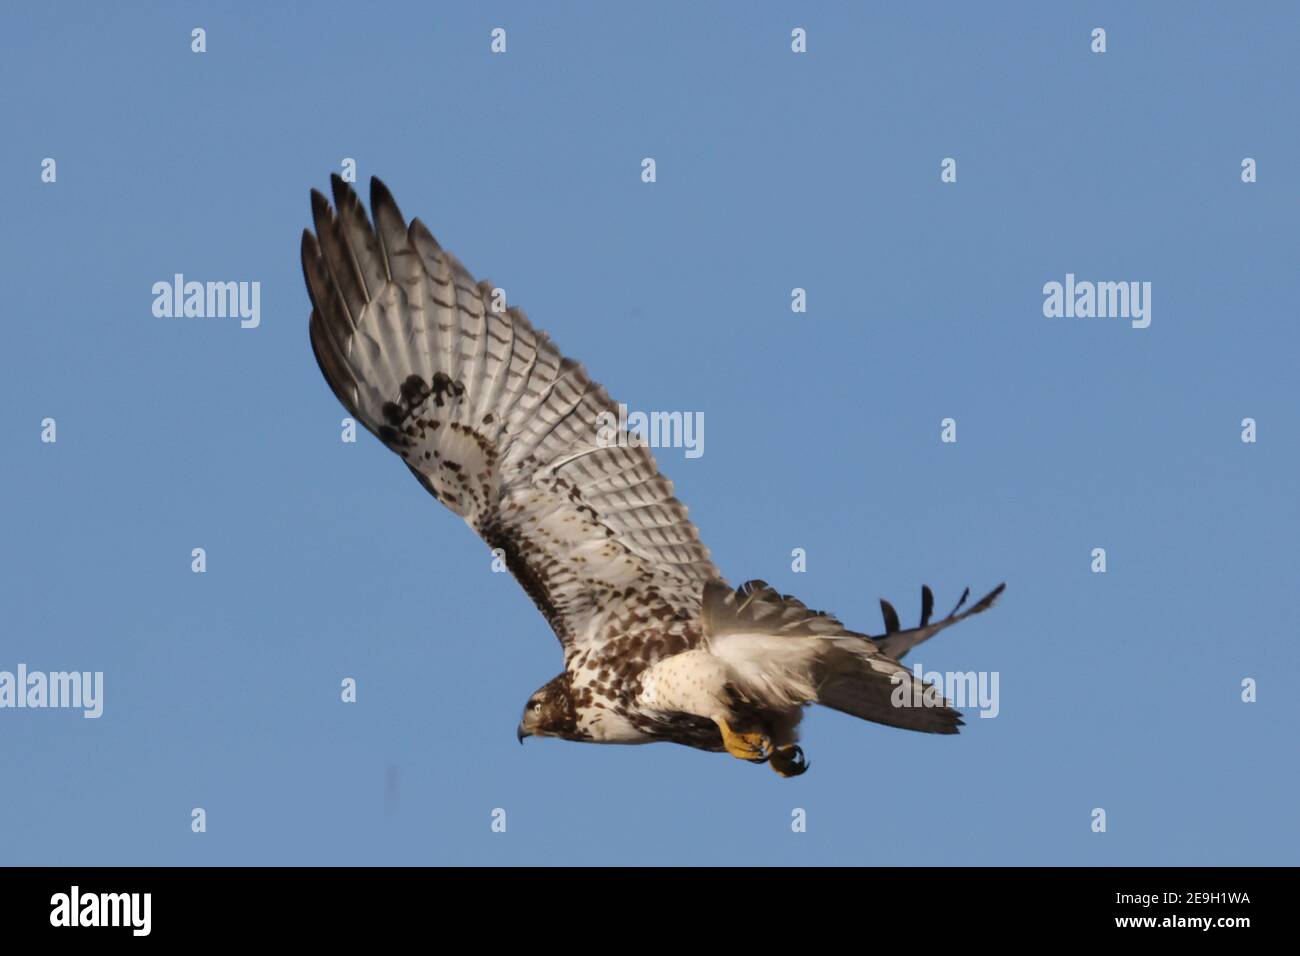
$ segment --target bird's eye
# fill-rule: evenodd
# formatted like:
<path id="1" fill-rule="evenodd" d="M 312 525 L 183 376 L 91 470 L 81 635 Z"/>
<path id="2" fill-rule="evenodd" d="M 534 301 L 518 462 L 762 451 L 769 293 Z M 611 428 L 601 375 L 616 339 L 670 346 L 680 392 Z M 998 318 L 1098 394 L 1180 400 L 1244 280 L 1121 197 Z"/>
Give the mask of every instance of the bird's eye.
<path id="1" fill-rule="evenodd" d="M 540 713 L 542 709 L 542 704 L 540 701 L 532 702 L 531 708 L 534 713 Z"/>

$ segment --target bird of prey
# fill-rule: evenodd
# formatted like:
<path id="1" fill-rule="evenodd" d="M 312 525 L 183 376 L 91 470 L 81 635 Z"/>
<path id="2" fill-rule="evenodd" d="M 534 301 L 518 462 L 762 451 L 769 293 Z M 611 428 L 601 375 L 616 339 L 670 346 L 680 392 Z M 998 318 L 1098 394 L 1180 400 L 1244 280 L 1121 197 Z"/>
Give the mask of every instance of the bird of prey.
<path id="1" fill-rule="evenodd" d="M 992 605 L 1002 585 L 968 608 L 931 623 L 932 593 L 923 587 L 920 626 L 903 631 L 893 607 L 881 600 L 886 632 L 876 637 L 846 629 L 838 620 L 756 581 L 729 588 L 645 444 L 630 436 L 612 443 L 599 427 L 617 410 L 608 393 L 513 306 L 508 308 L 438 243 L 418 218 L 406 224 L 385 185 L 371 179 L 371 222 L 352 188 L 336 175 L 332 180 L 333 205 L 315 189 L 311 196 L 315 233 L 305 229 L 300 252 L 311 303 L 310 342 L 325 380 L 348 411 L 403 461 L 427 492 L 463 518 L 500 558 L 543 614 L 562 645 L 565 669 L 529 697 L 516 733 L 602 743 L 674 742 L 771 766 L 787 778 L 808 769 L 796 733 L 805 705 L 818 704 L 877 723 L 931 733 L 955 733 L 962 720 L 946 700 L 897 662 L 905 652 L 939 631 Z"/>

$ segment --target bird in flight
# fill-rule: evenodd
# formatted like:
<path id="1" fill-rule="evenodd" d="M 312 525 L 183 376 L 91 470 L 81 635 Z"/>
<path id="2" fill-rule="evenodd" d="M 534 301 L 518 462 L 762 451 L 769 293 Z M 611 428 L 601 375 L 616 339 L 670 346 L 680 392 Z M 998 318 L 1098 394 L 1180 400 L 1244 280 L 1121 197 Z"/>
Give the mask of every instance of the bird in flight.
<path id="1" fill-rule="evenodd" d="M 617 409 L 605 390 L 514 307 L 508 307 L 438 244 L 418 217 L 407 225 L 386 186 L 371 179 L 371 223 L 353 189 L 336 174 L 332 179 L 333 205 L 315 189 L 310 196 L 315 232 L 303 230 L 302 263 L 311 301 L 310 342 L 327 384 L 349 412 L 402 460 L 425 489 L 464 520 L 501 559 L 548 621 L 562 646 L 565 669 L 529 697 L 517 732 L 520 740 L 533 735 L 601 743 L 673 742 L 769 765 L 788 778 L 809 767 L 796 736 L 805 705 L 818 704 L 877 723 L 929 733 L 954 734 L 963 721 L 952 705 L 898 662 L 908 650 L 945 628 L 992 605 L 1003 584 L 962 612 L 968 590 L 950 615 L 932 622 L 933 594 L 924 587 L 919 627 L 903 630 L 893 606 L 881 600 L 885 629 L 879 637 L 848 630 L 837 619 L 755 580 L 733 589 L 726 584 L 647 446 L 629 436 L 610 442 L 606 424 Z"/>

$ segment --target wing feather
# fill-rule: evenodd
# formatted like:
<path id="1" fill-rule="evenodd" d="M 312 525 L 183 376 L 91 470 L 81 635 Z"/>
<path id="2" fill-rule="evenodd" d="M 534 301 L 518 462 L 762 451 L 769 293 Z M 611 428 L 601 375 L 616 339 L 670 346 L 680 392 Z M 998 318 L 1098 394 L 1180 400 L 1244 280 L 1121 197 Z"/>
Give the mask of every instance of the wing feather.
<path id="1" fill-rule="evenodd" d="M 334 393 L 350 412 L 404 461 L 426 490 L 464 518 L 494 548 L 545 616 L 569 654 L 606 638 L 621 609 L 634 600 L 659 601 L 684 618 L 698 612 L 705 582 L 721 579 L 685 510 L 647 448 L 598 442 L 602 413 L 617 414 L 617 406 L 579 363 L 569 359 L 517 309 L 493 310 L 491 282 L 478 283 L 417 218 L 407 226 L 386 186 L 372 179 L 372 225 L 353 189 L 336 176 L 332 180 L 333 208 L 319 192 L 312 193 L 313 232 L 303 233 L 303 271 L 313 306 L 309 334 L 319 367 Z"/>

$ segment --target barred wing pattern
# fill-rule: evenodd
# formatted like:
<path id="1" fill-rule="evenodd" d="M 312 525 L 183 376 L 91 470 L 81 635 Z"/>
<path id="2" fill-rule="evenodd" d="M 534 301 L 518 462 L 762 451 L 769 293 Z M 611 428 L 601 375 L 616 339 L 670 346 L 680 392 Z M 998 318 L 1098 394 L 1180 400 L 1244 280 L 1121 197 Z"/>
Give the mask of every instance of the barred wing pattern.
<path id="1" fill-rule="evenodd" d="M 668 480 L 660 475 L 649 448 L 598 443 L 601 412 L 618 413 L 608 394 L 514 307 L 494 312 L 491 283 L 476 283 L 459 261 L 441 248 L 418 218 L 406 225 L 385 185 L 371 179 L 372 226 L 351 186 L 333 176 L 334 210 L 319 192 L 311 193 L 315 233 L 304 230 L 301 259 L 313 306 L 309 334 L 319 366 L 342 405 L 403 460 L 427 490 L 464 519 L 503 559 L 558 635 L 568 658 L 606 642 L 627 608 L 658 607 L 662 619 L 689 620 L 698 615 L 704 583 L 721 577 Z"/>

